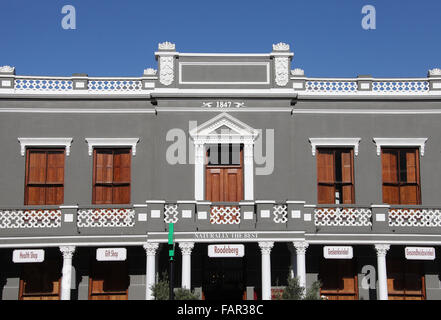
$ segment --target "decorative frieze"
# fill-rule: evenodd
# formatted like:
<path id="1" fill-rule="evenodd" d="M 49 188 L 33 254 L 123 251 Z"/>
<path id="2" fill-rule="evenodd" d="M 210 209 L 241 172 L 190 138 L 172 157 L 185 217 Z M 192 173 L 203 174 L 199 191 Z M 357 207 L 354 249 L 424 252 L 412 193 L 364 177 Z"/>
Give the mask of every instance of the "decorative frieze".
<path id="1" fill-rule="evenodd" d="M 314 210 L 314 221 L 316 226 L 356 226 L 361 227 L 365 226 L 367 227 L 372 226 L 372 213 L 371 209 L 367 208 L 319 208 Z"/>
<path id="2" fill-rule="evenodd" d="M 78 209 L 77 222 L 78 227 L 94 228 L 111 227 L 133 227 L 135 224 L 135 209 L 83 209 L 79 210 Z"/>
<path id="3" fill-rule="evenodd" d="M 241 219 L 240 212 L 240 207 L 234 206 L 212 206 L 210 212 L 210 223 L 213 224 L 240 224 Z"/>
<path id="4" fill-rule="evenodd" d="M 178 205 L 176 204 L 166 204 L 164 207 L 164 222 L 167 223 L 177 223 L 179 219 L 178 214 L 179 214 L 178 209 Z"/>
<path id="5" fill-rule="evenodd" d="M 61 217 L 62 213 L 61 210 L 0 210 L 0 229 L 38 228 L 57 228 L 61 226 Z"/>
<path id="6" fill-rule="evenodd" d="M 286 223 L 288 220 L 288 212 L 287 205 L 275 205 L 273 208 L 273 214 L 274 216 L 273 221 L 276 223 Z"/>

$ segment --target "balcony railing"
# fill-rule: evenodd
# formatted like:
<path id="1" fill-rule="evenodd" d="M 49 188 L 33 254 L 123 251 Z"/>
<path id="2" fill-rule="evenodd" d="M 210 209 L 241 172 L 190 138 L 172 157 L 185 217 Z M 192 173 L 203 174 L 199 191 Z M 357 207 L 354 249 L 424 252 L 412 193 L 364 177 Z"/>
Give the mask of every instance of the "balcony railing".
<path id="1" fill-rule="evenodd" d="M 51 206 L 30 208 L 0 209 L 0 235 L 9 236 L 47 235 L 110 234 L 137 234 L 144 235 L 149 232 L 167 232 L 169 223 L 174 223 L 176 232 L 221 231 L 232 231 L 236 230 L 253 231 L 296 231 L 308 233 L 371 233 L 375 234 L 384 233 L 420 233 L 437 234 L 441 233 L 441 208 L 436 207 L 375 205 L 367 206 L 345 205 L 310 205 L 300 201 L 258 201 L 224 202 L 188 201 L 165 202 L 157 200 L 138 205 L 114 205 L 82 207 L 74 206 Z"/>

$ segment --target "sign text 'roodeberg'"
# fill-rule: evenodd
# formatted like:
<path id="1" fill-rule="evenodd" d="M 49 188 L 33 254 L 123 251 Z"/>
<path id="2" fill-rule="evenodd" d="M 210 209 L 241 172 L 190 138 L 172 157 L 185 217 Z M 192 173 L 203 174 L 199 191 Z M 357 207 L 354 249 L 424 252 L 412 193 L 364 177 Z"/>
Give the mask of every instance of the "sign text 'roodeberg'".
<path id="1" fill-rule="evenodd" d="M 216 244 L 214 245 L 209 245 L 208 248 L 208 256 L 211 257 L 243 257 L 244 255 L 244 245 L 238 244 L 239 245 L 231 244 Z"/>
<path id="2" fill-rule="evenodd" d="M 41 250 L 14 250 L 13 253 L 13 262 L 16 263 L 36 263 L 43 262 L 44 260 L 45 254 L 44 250 L 40 249 Z"/>
<path id="3" fill-rule="evenodd" d="M 324 252 L 324 257 L 327 259 L 352 259 L 353 257 L 353 248 L 350 246 L 326 246 L 323 248 Z"/>
<path id="4" fill-rule="evenodd" d="M 434 260 L 435 258 L 435 248 L 431 247 L 406 247 L 405 250 L 405 255 L 406 259 L 411 260 Z"/>
<path id="5" fill-rule="evenodd" d="M 96 257 L 97 261 L 125 261 L 127 256 L 127 252 L 126 248 L 98 248 L 96 252 Z"/>

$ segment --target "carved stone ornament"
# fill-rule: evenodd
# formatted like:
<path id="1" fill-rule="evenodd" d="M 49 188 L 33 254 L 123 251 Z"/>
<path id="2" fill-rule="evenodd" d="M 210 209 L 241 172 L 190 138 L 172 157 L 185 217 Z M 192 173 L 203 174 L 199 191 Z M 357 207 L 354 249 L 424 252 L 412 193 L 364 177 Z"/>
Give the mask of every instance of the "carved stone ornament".
<path id="1" fill-rule="evenodd" d="M 159 246 L 159 243 L 151 242 L 149 242 L 143 245 L 143 246 L 146 252 L 146 255 L 151 256 L 155 256 L 157 250 Z"/>
<path id="2" fill-rule="evenodd" d="M 296 76 L 304 76 L 305 74 L 303 69 L 297 68 L 292 70 L 291 71 L 291 75 Z"/>
<path id="3" fill-rule="evenodd" d="M 174 57 L 172 56 L 161 56 L 160 59 L 160 72 L 159 77 L 160 83 L 167 86 L 171 84 L 173 84 L 172 83 L 174 79 Z"/>
<path id="4" fill-rule="evenodd" d="M 258 242 L 258 244 L 261 250 L 262 255 L 269 255 L 274 245 L 274 242 L 269 241 L 265 241 L 263 242 Z"/>
<path id="5" fill-rule="evenodd" d="M 429 76 L 441 76 L 441 69 L 439 68 L 436 68 L 429 70 Z"/>
<path id="6" fill-rule="evenodd" d="M 273 51 L 289 51 L 290 49 L 290 48 L 289 44 L 288 44 L 281 42 L 280 43 L 274 44 L 273 45 Z"/>
<path id="7" fill-rule="evenodd" d="M 275 60 L 275 81 L 278 86 L 286 86 L 289 80 L 289 58 L 287 57 L 276 57 Z"/>
<path id="8" fill-rule="evenodd" d="M 157 74 L 157 70 L 152 68 L 148 68 L 144 70 L 144 75 L 147 76 L 155 76 Z"/>
<path id="9" fill-rule="evenodd" d="M 298 242 L 293 242 L 293 244 L 296 250 L 297 254 L 305 255 L 306 251 L 309 246 L 309 244 L 307 242 L 303 241 L 296 241 Z"/>
<path id="10" fill-rule="evenodd" d="M 4 73 L 13 74 L 15 71 L 15 67 L 10 66 L 6 65 L 4 66 L 0 66 L 0 73 Z"/>
<path id="11" fill-rule="evenodd" d="M 179 245 L 180 250 L 181 248 L 182 255 L 190 255 L 194 246 L 194 242 L 180 242 Z"/>
<path id="12" fill-rule="evenodd" d="M 166 42 L 160 43 L 158 45 L 158 49 L 161 50 L 175 50 L 175 44 L 167 41 Z"/>
<path id="13" fill-rule="evenodd" d="M 62 254 L 64 259 L 72 259 L 72 257 L 75 251 L 75 246 L 60 246 L 60 251 Z"/>
<path id="14" fill-rule="evenodd" d="M 385 257 L 387 253 L 387 252 L 390 248 L 390 245 L 386 244 L 377 244 L 376 243 L 375 248 L 377 252 L 377 256 L 380 257 Z"/>

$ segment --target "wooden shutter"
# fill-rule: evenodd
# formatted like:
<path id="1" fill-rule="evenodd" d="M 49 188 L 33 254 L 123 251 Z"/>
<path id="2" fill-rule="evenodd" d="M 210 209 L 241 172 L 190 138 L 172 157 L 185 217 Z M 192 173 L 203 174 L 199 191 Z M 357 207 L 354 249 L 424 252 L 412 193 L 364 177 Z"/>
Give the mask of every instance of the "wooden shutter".
<path id="1" fill-rule="evenodd" d="M 318 204 L 330 204 L 335 203 L 335 189 L 334 185 L 335 181 L 334 153 L 333 150 L 327 149 L 317 149 L 317 168 L 318 190 Z"/>
<path id="2" fill-rule="evenodd" d="M 59 204 L 63 203 L 64 197 L 64 165 L 65 167 L 64 158 L 64 152 L 58 151 L 48 151 L 47 156 L 47 162 L 46 195 L 46 204 Z"/>
<path id="3" fill-rule="evenodd" d="M 113 204 L 126 204 L 130 203 L 130 189 L 131 167 L 131 153 L 130 149 L 115 149 L 114 153 L 113 164 Z"/>
<path id="4" fill-rule="evenodd" d="M 355 202 L 354 185 L 354 178 L 353 155 L 353 149 L 349 150 L 345 150 L 341 152 L 342 181 L 343 185 L 342 188 L 343 204 L 352 204 Z"/>
<path id="5" fill-rule="evenodd" d="M 94 152 L 94 177 L 93 204 L 112 204 L 112 193 L 113 171 L 113 154 L 112 150 L 104 149 L 95 149 Z"/>
<path id="6" fill-rule="evenodd" d="M 398 151 L 394 150 L 382 150 L 382 168 L 383 190 L 383 202 L 390 204 L 399 204 L 400 201 L 398 179 Z"/>
<path id="7" fill-rule="evenodd" d="M 64 173 L 65 157 L 63 149 L 28 149 L 27 152 L 26 178 L 25 195 L 25 205 L 51 205 L 62 204 L 64 200 Z"/>
<path id="8" fill-rule="evenodd" d="M 405 157 L 406 169 L 406 181 L 401 184 L 400 191 L 400 203 L 402 204 L 415 205 L 420 204 L 419 173 L 419 161 L 418 148 L 413 150 L 402 150 L 402 156 Z"/>

